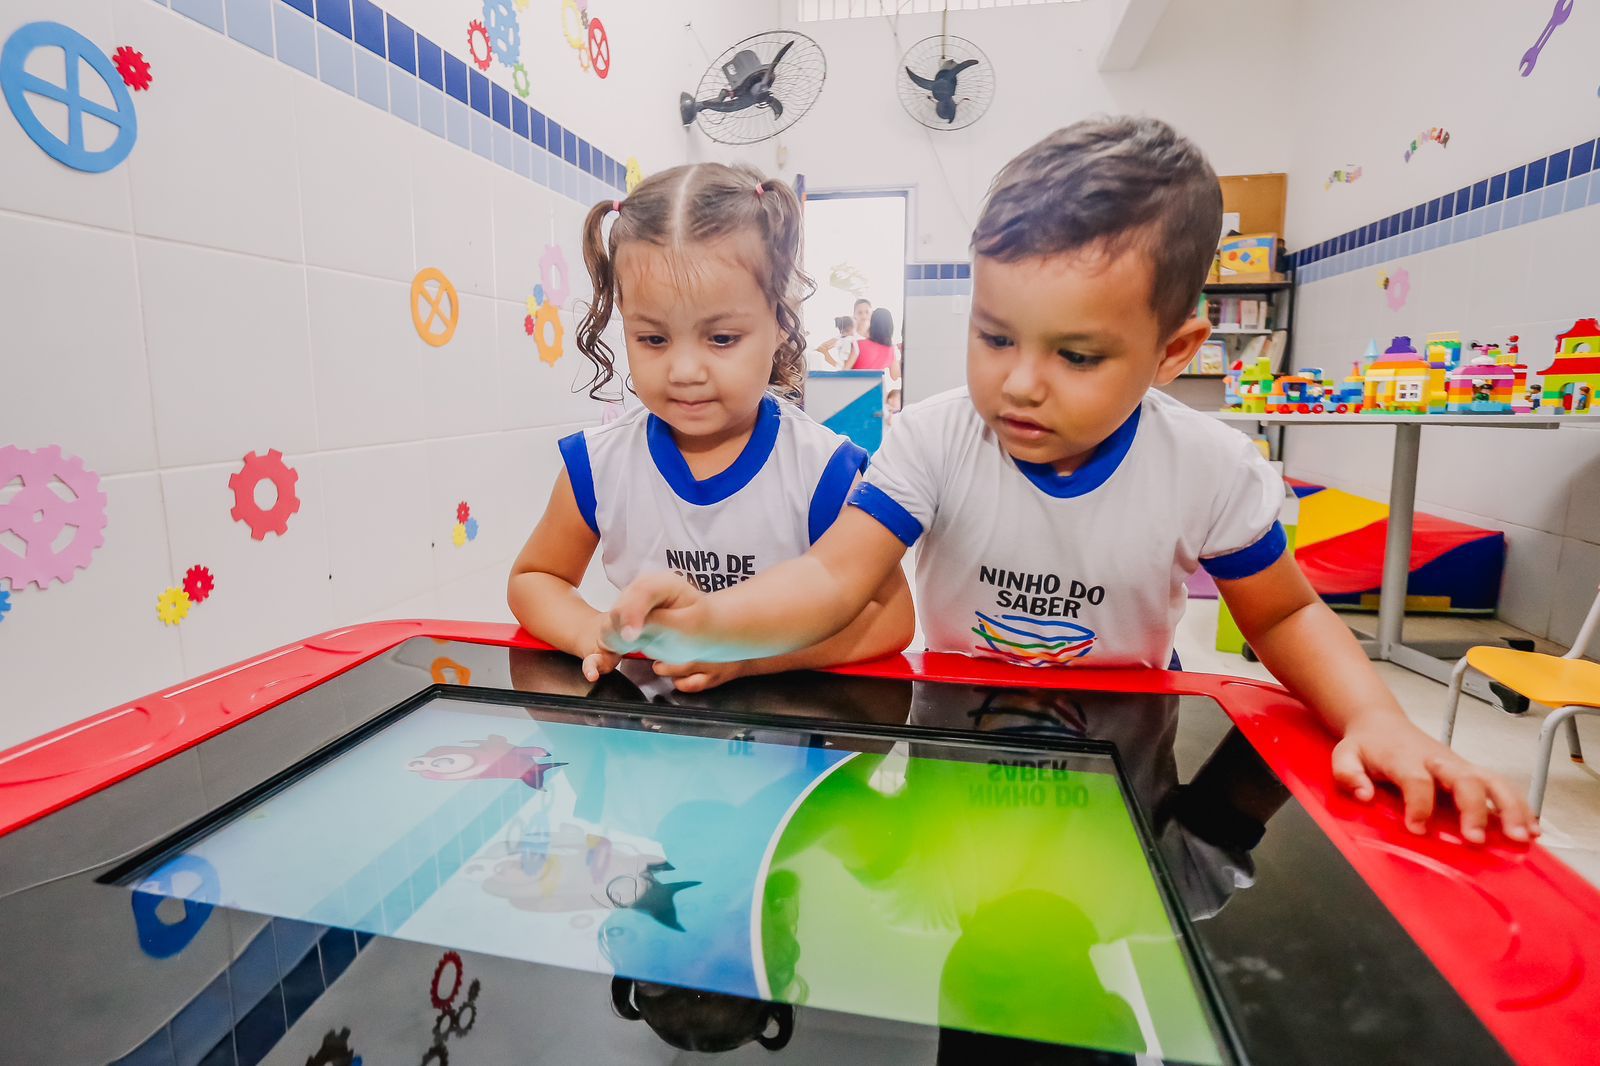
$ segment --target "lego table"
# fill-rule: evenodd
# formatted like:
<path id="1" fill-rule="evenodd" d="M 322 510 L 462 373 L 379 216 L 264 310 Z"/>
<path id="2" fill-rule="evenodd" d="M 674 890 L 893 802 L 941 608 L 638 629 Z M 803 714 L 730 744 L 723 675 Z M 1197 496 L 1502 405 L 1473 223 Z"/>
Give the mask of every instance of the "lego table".
<path id="1" fill-rule="evenodd" d="M 1453 664 L 1404 645 L 1403 632 L 1422 430 L 1428 427 L 1460 427 L 1541 430 L 1571 429 L 1600 429 L 1600 417 L 1560 415 L 1521 415 L 1499 416 L 1472 415 L 1262 414 L 1226 411 L 1213 413 L 1217 419 L 1231 424 L 1343 426 L 1391 426 L 1395 427 L 1387 535 L 1379 600 L 1377 639 L 1360 642 L 1373 660 L 1391 662 L 1442 683 L 1449 683 Z M 1497 700 L 1482 678 L 1469 679 L 1465 690 L 1491 703 Z"/>
<path id="2" fill-rule="evenodd" d="M 591 686 L 574 662 L 504 625 L 398 620 L 321 633 L 0 752 L 0 936 L 7 958 L 0 1040 L 9 1061 L 125 1064 L 668 1061 L 676 1049 L 731 1050 L 781 1062 L 1284 1063 L 1407 1061 L 1574 1063 L 1593 1050 L 1600 1011 L 1600 894 L 1539 846 L 1462 844 L 1442 811 L 1426 838 L 1406 833 L 1394 795 L 1362 806 L 1334 789 L 1329 736 L 1281 687 L 1234 678 L 1155 671 L 1034 670 L 948 655 L 903 656 L 826 672 L 741 680 L 705 695 L 676 695 L 638 661 Z"/>

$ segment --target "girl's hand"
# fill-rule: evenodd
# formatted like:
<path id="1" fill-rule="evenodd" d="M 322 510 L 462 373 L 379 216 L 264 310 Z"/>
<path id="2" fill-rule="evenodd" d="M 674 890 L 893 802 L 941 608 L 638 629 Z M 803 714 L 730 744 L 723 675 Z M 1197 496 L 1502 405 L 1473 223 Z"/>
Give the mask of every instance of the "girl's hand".
<path id="1" fill-rule="evenodd" d="M 673 678 L 675 690 L 688 693 L 703 692 L 745 675 L 748 664 L 741 662 L 673 664 L 658 662 L 654 664 L 654 672 L 659 676 Z"/>
<path id="2" fill-rule="evenodd" d="M 582 672 L 587 681 L 591 683 L 598 682 L 601 676 L 616 669 L 623 657 L 621 653 L 613 651 L 605 644 L 605 637 L 609 624 L 608 616 L 598 612 L 594 617 L 589 638 L 585 642 L 586 647 L 593 649 L 584 654 L 582 661 Z"/>
<path id="3" fill-rule="evenodd" d="M 1368 802 L 1375 793 L 1374 781 L 1387 781 L 1402 793 L 1407 828 L 1413 833 L 1424 834 L 1435 804 L 1436 788 L 1449 792 L 1460 815 L 1460 835 L 1470 843 L 1483 843 L 1491 811 L 1498 815 L 1504 835 L 1515 841 L 1527 841 L 1540 832 L 1538 822 L 1521 795 L 1499 776 L 1489 773 L 1407 722 L 1398 725 L 1388 720 L 1367 724 L 1355 723 L 1332 751 L 1333 777 L 1359 801 Z"/>

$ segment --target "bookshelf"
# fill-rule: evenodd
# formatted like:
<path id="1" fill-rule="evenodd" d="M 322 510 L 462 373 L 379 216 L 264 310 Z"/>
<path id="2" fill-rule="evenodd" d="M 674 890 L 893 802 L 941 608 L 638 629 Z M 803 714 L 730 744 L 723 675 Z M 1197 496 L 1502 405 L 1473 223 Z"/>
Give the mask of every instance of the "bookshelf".
<path id="1" fill-rule="evenodd" d="M 1267 280 L 1251 282 L 1211 282 L 1203 286 L 1201 310 L 1214 324 L 1208 345 L 1165 391 L 1189 405 L 1205 411 L 1217 411 L 1223 407 L 1225 369 L 1241 359 L 1248 363 L 1263 354 L 1269 355 L 1275 372 L 1282 372 L 1292 365 L 1290 358 L 1294 288 L 1293 278 L 1279 275 Z"/>

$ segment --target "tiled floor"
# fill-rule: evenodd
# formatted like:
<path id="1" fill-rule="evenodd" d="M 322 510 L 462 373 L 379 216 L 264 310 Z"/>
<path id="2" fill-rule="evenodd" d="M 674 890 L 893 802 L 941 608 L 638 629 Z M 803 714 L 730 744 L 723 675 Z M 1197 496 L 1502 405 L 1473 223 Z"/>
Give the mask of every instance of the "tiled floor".
<path id="1" fill-rule="evenodd" d="M 1579 766 L 1568 759 L 1564 741 L 1558 737 L 1542 817 L 1543 843 L 1593 883 L 1600 884 L 1600 747 L 1600 718 L 1579 718 L 1580 735 L 1592 763 Z M 1464 696 L 1458 719 L 1454 747 L 1467 757 L 1506 776 L 1520 789 L 1526 789 L 1531 776 L 1536 741 L 1545 710 L 1537 706 L 1523 717 L 1512 717 L 1485 703 Z M 1178 632 L 1177 647 L 1186 671 L 1237 675 L 1271 680 L 1263 666 L 1215 650 L 1216 600 L 1191 600 Z M 1447 687 L 1402 668 L 1380 662 L 1376 667 L 1409 716 L 1425 731 L 1436 735 L 1443 713 Z"/>

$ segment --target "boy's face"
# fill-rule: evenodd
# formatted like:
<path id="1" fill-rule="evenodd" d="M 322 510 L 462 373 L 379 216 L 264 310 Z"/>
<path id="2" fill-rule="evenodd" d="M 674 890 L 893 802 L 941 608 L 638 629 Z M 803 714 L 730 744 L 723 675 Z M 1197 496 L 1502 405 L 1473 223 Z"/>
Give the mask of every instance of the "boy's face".
<path id="1" fill-rule="evenodd" d="M 1149 258 L 1135 247 L 1109 257 L 1092 250 L 1010 262 L 977 256 L 973 272 L 974 286 L 968 345 L 968 385 L 973 404 L 1013 458 L 1072 471 L 1128 418 L 1150 387 L 1168 383 L 1180 373 L 1210 332 L 1208 323 L 1191 317 L 1171 336 L 1165 333 L 1151 305 L 1153 277 Z"/>
<path id="2" fill-rule="evenodd" d="M 868 334 L 873 307 L 869 304 L 861 303 L 856 305 L 853 310 L 853 318 L 854 332 L 858 335 L 864 337 Z"/>

